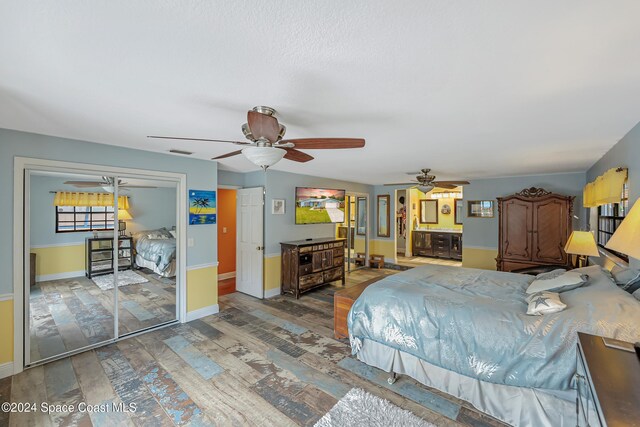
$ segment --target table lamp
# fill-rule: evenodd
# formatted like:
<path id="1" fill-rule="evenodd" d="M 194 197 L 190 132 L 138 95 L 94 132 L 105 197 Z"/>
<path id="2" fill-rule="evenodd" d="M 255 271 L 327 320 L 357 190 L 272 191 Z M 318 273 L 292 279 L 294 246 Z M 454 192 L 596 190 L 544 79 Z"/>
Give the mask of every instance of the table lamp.
<path id="1" fill-rule="evenodd" d="M 636 259 L 640 258 L 640 203 L 636 202 L 605 246 L 608 249 L 625 254 Z"/>
<path id="2" fill-rule="evenodd" d="M 125 236 L 126 227 L 126 223 L 125 220 L 129 220 L 134 219 L 126 209 L 118 209 L 118 225 L 119 235 L 121 236 Z"/>
<path id="3" fill-rule="evenodd" d="M 572 267 L 576 268 L 586 266 L 588 256 L 600 257 L 600 255 L 593 234 L 587 231 L 573 231 L 570 236 L 564 248 L 565 252 L 568 254 L 576 255 L 575 262 Z"/>

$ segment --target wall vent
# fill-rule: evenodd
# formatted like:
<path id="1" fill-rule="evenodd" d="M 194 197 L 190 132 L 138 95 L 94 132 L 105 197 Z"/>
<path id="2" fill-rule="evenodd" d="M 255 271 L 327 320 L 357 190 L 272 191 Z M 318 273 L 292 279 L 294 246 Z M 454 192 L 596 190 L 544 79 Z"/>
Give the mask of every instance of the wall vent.
<path id="1" fill-rule="evenodd" d="M 187 155 L 191 155 L 193 154 L 192 152 L 176 149 L 170 149 L 169 152 L 177 154 Z"/>

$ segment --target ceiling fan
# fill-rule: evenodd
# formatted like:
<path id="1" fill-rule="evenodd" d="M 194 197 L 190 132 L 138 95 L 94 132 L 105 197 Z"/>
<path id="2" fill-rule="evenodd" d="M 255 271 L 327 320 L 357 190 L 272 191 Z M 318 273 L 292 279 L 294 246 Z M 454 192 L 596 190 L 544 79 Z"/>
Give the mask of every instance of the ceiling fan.
<path id="1" fill-rule="evenodd" d="M 212 158 L 213 161 L 242 154 L 253 163 L 261 167 L 265 170 L 279 161 L 283 158 L 298 162 L 307 162 L 314 159 L 309 155 L 297 149 L 332 149 L 363 148 L 366 140 L 359 138 L 317 138 L 283 139 L 286 132 L 286 127 L 278 122 L 275 109 L 265 106 L 256 106 L 247 113 L 247 122 L 241 126 L 245 138 L 252 142 L 210 139 L 163 136 L 148 136 L 148 138 L 169 139 L 216 142 L 222 142 L 245 146 L 242 149 Z"/>
<path id="2" fill-rule="evenodd" d="M 436 181 L 436 176 L 428 174 L 431 170 L 431 169 L 424 168 L 419 172 L 411 172 L 408 174 L 419 174 L 410 182 L 402 183 L 384 184 L 387 185 L 411 185 L 411 188 L 416 188 L 425 193 L 435 188 L 452 189 L 456 188 L 458 186 L 471 184 L 467 181 Z"/>
<path id="3" fill-rule="evenodd" d="M 106 191 L 110 193 L 114 193 L 115 180 L 111 177 L 103 176 L 101 181 L 65 181 L 64 184 L 71 185 L 75 187 L 82 188 L 93 188 L 100 187 Z M 132 185 L 119 179 L 118 180 L 118 187 L 124 190 L 128 188 L 158 188 L 154 186 Z"/>

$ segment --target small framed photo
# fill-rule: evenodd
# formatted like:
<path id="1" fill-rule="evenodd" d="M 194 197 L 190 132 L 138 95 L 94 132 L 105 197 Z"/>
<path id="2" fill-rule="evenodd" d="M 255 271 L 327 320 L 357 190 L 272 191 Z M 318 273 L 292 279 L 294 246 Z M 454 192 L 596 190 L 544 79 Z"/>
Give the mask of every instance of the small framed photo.
<path id="1" fill-rule="evenodd" d="M 490 218 L 494 217 L 494 201 L 490 200 L 483 200 L 479 201 L 468 201 L 468 217 L 485 218 Z"/>
<path id="2" fill-rule="evenodd" d="M 285 214 L 285 199 L 272 199 L 272 214 L 277 215 L 281 215 Z"/>

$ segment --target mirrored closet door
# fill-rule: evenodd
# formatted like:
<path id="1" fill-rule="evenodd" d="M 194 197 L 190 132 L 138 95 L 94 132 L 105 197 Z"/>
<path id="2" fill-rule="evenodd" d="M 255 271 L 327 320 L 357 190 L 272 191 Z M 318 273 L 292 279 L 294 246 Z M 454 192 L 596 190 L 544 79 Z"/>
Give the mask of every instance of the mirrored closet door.
<path id="1" fill-rule="evenodd" d="M 123 336 L 174 322 L 177 318 L 177 295 L 176 274 L 178 269 L 177 230 L 177 182 L 168 180 L 130 177 L 75 174 L 53 171 L 28 170 L 25 176 L 25 249 L 26 278 L 25 283 L 25 366 L 32 366 L 112 342 Z"/>
<path id="2" fill-rule="evenodd" d="M 369 254 L 368 247 L 369 238 L 367 226 L 368 216 L 368 195 L 347 194 L 345 201 L 345 222 L 337 225 L 337 233 L 338 237 L 346 239 L 345 250 L 345 270 L 350 271 L 367 266 Z"/>
<path id="3" fill-rule="evenodd" d="M 29 222 L 25 222 L 25 243 L 29 243 L 29 272 L 25 292 L 25 314 L 27 322 L 24 333 L 30 338 L 25 340 L 25 361 L 27 366 L 49 360 L 71 352 L 108 342 L 115 339 L 113 274 L 109 274 L 112 267 L 114 228 L 116 224 L 113 199 L 113 195 L 93 188 L 108 177 L 41 171 L 30 171 L 27 181 L 28 185 Z"/>
<path id="4" fill-rule="evenodd" d="M 176 197 L 177 191 L 176 182 L 120 176 L 120 194 L 129 199 L 128 207 L 119 209 L 118 213 L 119 231 L 119 255 L 121 262 L 118 291 L 118 330 L 120 336 L 140 331 L 177 320 L 176 314 L 177 232 Z"/>

